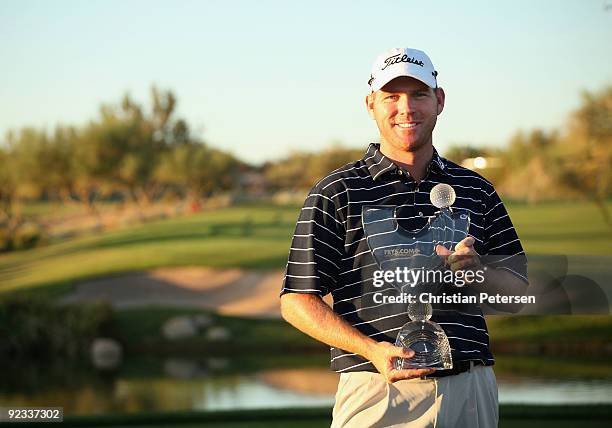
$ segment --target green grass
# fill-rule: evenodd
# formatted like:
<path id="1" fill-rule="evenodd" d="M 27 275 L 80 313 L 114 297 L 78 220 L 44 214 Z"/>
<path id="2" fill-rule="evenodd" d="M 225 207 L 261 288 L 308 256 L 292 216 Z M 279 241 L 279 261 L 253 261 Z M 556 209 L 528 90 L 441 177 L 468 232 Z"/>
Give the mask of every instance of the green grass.
<path id="1" fill-rule="evenodd" d="M 607 360 L 601 362 L 601 359 L 609 359 L 612 336 L 612 318 L 608 315 L 547 315 L 532 316 L 487 316 L 487 322 L 493 354 L 497 357 L 505 355 L 520 355 L 522 358 L 501 360 L 495 363 L 502 363 L 499 368 L 505 371 L 519 371 L 536 375 L 549 376 L 561 373 L 579 373 L 583 376 L 594 378 L 605 377 L 612 378 L 612 368 Z M 555 357 L 554 364 L 542 366 L 542 355 Z M 576 354 L 580 354 L 580 358 L 575 358 Z"/>
<path id="2" fill-rule="evenodd" d="M 612 368 L 609 363 L 609 355 L 588 356 L 581 353 L 579 357 L 574 353 L 564 355 L 554 354 L 542 354 L 528 355 L 522 352 L 518 352 L 511 354 L 503 354 L 494 351 L 495 361 L 494 369 L 497 376 L 538 379 L 545 380 L 585 381 L 589 380 L 598 381 L 612 379 Z"/>
<path id="3" fill-rule="evenodd" d="M 304 351 L 318 353 L 326 358 L 317 361 L 328 365 L 328 347 L 302 333 L 285 322 L 274 319 L 251 319 L 225 316 L 209 313 L 213 321 L 213 325 L 226 328 L 230 335 L 230 339 L 223 341 L 211 341 L 206 338 L 204 333 L 189 339 L 166 341 L 160 332 L 163 323 L 174 316 L 203 314 L 201 309 L 142 308 L 114 312 L 114 317 L 119 339 L 128 346 L 128 351 L 133 350 L 141 353 L 154 352 L 157 356 L 161 353 L 179 355 L 229 355 L 235 355 L 243 351 L 274 353 L 282 356 L 287 350 L 296 353 Z M 311 362 L 313 356 L 307 356 L 301 362 L 303 366 Z"/>
<path id="4" fill-rule="evenodd" d="M 583 341 L 611 342 L 612 336 L 612 318 L 608 316 L 581 316 L 575 315 L 569 316 L 518 316 L 514 317 L 504 316 L 487 316 L 487 323 L 490 333 L 498 341 L 520 341 L 530 343 L 541 343 L 546 340 L 571 342 L 576 343 Z"/>
<path id="5" fill-rule="evenodd" d="M 524 316 L 516 317 L 488 316 L 487 322 L 494 352 L 498 358 L 496 367 L 501 371 L 553 377 L 561 373 L 579 373 L 585 378 L 612 378 L 612 369 L 603 355 L 600 359 L 602 349 L 607 349 L 612 341 L 612 316 Z M 225 327 L 231 333 L 231 339 L 226 342 L 211 342 L 202 334 L 190 339 L 171 341 L 165 340 L 160 333 L 163 323 L 169 318 L 180 315 L 202 314 L 200 309 L 140 308 L 114 312 L 114 320 L 118 336 L 130 352 L 159 355 L 163 354 L 199 356 L 206 355 L 236 355 L 236 351 L 249 350 L 274 354 L 279 356 L 290 354 L 291 364 L 298 362 L 302 366 L 328 367 L 328 348 L 281 320 L 259 320 L 210 314 L 216 325 Z M 541 354 L 549 355 L 549 364 L 543 368 Z M 578 349 L 581 353 L 581 360 L 576 360 L 573 356 Z M 283 365 L 283 361 L 276 360 L 272 365 Z M 505 356 L 521 354 L 521 359 Z M 241 364 L 253 365 L 247 358 Z M 259 365 L 257 369 L 267 368 Z"/>
<path id="6" fill-rule="evenodd" d="M 167 266 L 205 266 L 222 268 L 237 267 L 256 269 L 270 269 L 284 267 L 291 237 L 298 211 L 297 207 L 282 207 L 242 206 L 182 218 L 152 222 L 131 228 L 77 238 L 35 249 L 0 255 L 0 288 L 3 292 L 21 289 L 34 289 L 38 292 L 54 295 L 65 293 L 76 280 Z"/>
<path id="7" fill-rule="evenodd" d="M 520 237 L 527 254 L 601 255 L 612 255 L 612 229 L 605 223 L 601 214 L 594 204 L 586 201 L 572 202 L 551 202 L 535 205 L 513 203 L 506 206 Z M 607 203 L 608 208 L 612 213 L 612 203 Z"/>
<path id="8" fill-rule="evenodd" d="M 168 266 L 205 266 L 221 268 L 236 267 L 255 269 L 278 269 L 284 267 L 292 233 L 299 210 L 296 206 L 281 207 L 261 204 L 228 208 L 187 217 L 158 221 L 123 229 L 70 239 L 44 247 L 0 255 L 0 292 L 28 290 L 53 296 L 67 292 L 76 280 Z M 508 208 L 528 253 L 612 255 L 612 230 L 605 225 L 600 214 L 591 203 L 549 203 L 535 206 L 511 203 Z"/>

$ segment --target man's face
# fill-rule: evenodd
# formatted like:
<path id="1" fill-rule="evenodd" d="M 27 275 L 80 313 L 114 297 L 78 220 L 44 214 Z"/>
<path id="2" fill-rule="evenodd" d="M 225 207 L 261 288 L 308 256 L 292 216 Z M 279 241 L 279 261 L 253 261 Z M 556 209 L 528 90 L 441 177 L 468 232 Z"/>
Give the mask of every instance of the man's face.
<path id="1" fill-rule="evenodd" d="M 382 144 L 388 144 L 390 149 L 413 152 L 432 144 L 432 132 L 436 124 L 437 116 L 443 111 L 445 94 L 441 88 L 433 89 L 420 81 L 409 77 L 399 77 L 391 81 L 380 90 L 368 95 L 365 100 L 369 115 L 376 121 L 379 130 Z"/>

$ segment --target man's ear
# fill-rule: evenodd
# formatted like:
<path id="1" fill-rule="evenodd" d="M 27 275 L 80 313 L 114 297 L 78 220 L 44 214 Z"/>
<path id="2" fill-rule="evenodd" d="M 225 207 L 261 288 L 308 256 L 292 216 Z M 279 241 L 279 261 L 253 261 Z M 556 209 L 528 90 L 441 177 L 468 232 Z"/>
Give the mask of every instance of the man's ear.
<path id="1" fill-rule="evenodd" d="M 370 117 L 374 120 L 375 120 L 374 111 L 374 101 L 375 93 L 373 92 L 367 95 L 366 94 L 365 100 L 366 108 Z"/>
<path id="2" fill-rule="evenodd" d="M 445 93 L 443 89 L 439 87 L 435 89 L 436 98 L 437 102 L 437 115 L 441 114 L 444 108 L 445 102 Z"/>

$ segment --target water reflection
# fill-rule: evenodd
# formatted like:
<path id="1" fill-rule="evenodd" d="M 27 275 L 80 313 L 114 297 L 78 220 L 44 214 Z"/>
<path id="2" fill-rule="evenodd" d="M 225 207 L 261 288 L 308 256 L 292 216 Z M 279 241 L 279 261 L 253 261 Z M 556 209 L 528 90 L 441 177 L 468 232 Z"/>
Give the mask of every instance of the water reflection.
<path id="1" fill-rule="evenodd" d="M 245 409 L 268 408 L 303 407 L 332 406 L 334 401 L 333 394 L 326 393 L 320 394 L 306 393 L 295 391 L 290 391 L 269 385 L 256 377 L 250 377 L 246 376 L 241 379 L 239 388 L 227 389 L 215 389 L 205 383 L 204 388 L 206 400 L 199 401 L 194 408 L 201 410 L 214 410 Z"/>
<path id="2" fill-rule="evenodd" d="M 85 365 L 57 365 L 46 367 L 32 365 L 9 368 L 6 378 L 0 382 L 0 401 L 3 405 L 62 406 L 67 414 L 91 414 L 201 410 L 252 409 L 261 408 L 331 406 L 339 376 L 325 367 L 284 367 L 274 361 L 238 362 L 220 358 L 201 360 L 148 358 L 144 359 L 127 359 L 119 369 L 114 371 L 98 371 Z M 553 362 L 549 359 L 537 361 L 528 360 L 521 369 L 520 359 L 512 357 L 512 369 L 508 370 L 503 357 L 497 369 L 500 403 L 560 404 L 565 403 L 612 403 L 612 378 L 607 362 L 583 362 L 584 372 L 567 370 L 563 362 Z M 536 370 L 557 364 L 556 376 L 544 376 Z M 574 379 L 561 379 L 562 373 L 573 373 Z M 268 364 L 263 368 L 256 365 Z"/>
<path id="3" fill-rule="evenodd" d="M 506 382 L 498 377 L 499 391 L 499 403 L 527 404 L 579 404 L 612 403 L 612 382 L 608 381 L 578 380 L 554 380 L 544 381 L 535 379 L 528 379 L 518 382 Z"/>

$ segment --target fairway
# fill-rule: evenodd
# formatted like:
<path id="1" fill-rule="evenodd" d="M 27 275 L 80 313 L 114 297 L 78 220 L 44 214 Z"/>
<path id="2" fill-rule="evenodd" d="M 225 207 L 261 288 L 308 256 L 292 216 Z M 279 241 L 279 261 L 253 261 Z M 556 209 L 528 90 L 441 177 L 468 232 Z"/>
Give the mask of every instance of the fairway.
<path id="1" fill-rule="evenodd" d="M 585 201 L 578 201 L 574 202 L 550 202 L 537 205 L 519 204 L 507 204 L 507 209 L 516 228 L 524 248 L 527 254 L 599 255 L 612 255 L 612 228 L 605 223 L 601 213 L 593 203 Z M 612 203 L 607 203 L 608 209 L 612 213 Z"/>
<path id="2" fill-rule="evenodd" d="M 234 267 L 254 269 L 279 269 L 285 265 L 291 235 L 298 211 L 297 207 L 281 207 L 241 206 L 180 218 L 153 222 L 129 228 L 76 238 L 36 249 L 0 255 L 0 283 L 2 292 L 20 289 L 45 287 L 44 292 L 53 295 L 67 291 L 74 281 L 95 277 L 167 266 L 202 266 L 223 268 Z"/>
<path id="3" fill-rule="evenodd" d="M 237 206 L 175 219 L 162 220 L 122 229 L 79 237 L 33 249 L 0 255 L 0 291 L 35 290 L 39 293 L 54 296 L 66 293 L 77 280 L 170 266 L 201 266 L 221 268 L 237 267 L 251 269 L 282 269 L 285 265 L 292 232 L 299 213 L 299 206 L 259 205 Z M 508 209 L 528 254 L 567 254 L 612 255 L 612 230 L 606 226 L 594 205 L 587 203 L 564 203 L 536 205 L 510 204 Z"/>

